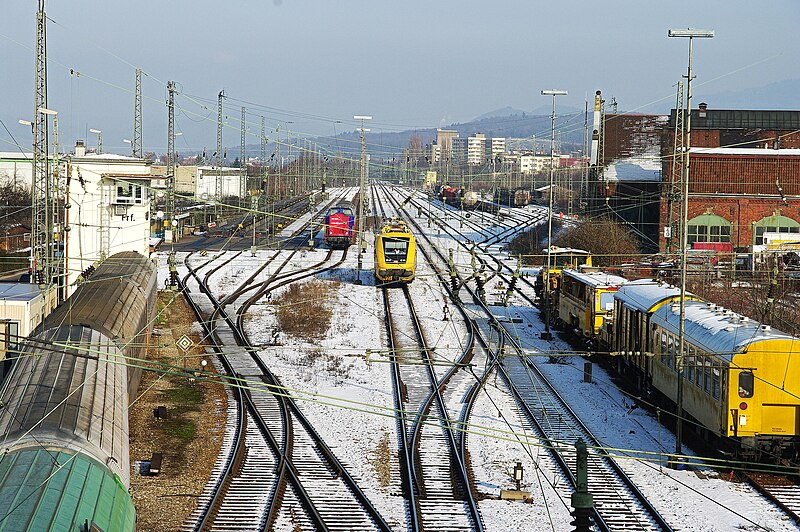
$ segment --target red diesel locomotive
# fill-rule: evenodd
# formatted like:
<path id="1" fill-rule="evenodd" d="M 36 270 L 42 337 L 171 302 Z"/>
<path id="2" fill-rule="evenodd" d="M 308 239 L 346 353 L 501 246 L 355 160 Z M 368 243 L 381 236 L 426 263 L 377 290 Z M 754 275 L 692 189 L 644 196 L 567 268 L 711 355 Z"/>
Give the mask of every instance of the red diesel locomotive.
<path id="1" fill-rule="evenodd" d="M 325 245 L 332 249 L 344 249 L 350 246 L 354 242 L 355 234 L 355 217 L 353 208 L 350 201 L 342 200 L 335 205 L 329 208 L 325 216 L 325 222 L 324 239 Z"/>

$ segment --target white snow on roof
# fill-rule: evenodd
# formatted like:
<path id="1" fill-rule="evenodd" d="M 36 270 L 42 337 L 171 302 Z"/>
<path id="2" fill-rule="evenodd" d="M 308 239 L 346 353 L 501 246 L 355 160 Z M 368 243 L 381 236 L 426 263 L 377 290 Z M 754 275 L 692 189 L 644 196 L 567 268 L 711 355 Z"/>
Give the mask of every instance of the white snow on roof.
<path id="1" fill-rule="evenodd" d="M 661 159 L 656 153 L 651 154 L 649 153 L 623 159 L 619 159 L 612 162 L 604 169 L 604 176 L 611 181 L 660 181 L 661 175 Z"/>
<path id="2" fill-rule="evenodd" d="M 702 154 L 725 155 L 740 155 L 745 156 L 749 155 L 766 156 L 800 156 L 800 149 L 777 149 L 751 148 L 706 148 L 694 147 L 690 149 L 690 154 Z"/>

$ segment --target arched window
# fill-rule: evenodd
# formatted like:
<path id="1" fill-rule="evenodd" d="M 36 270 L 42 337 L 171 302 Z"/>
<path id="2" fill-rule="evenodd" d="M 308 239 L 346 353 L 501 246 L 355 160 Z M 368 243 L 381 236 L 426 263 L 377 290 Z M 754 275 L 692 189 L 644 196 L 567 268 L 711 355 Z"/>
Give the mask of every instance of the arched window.
<path id="1" fill-rule="evenodd" d="M 763 235 L 765 232 L 772 233 L 800 233 L 800 222 L 788 217 L 780 215 L 773 215 L 762 219 L 754 223 L 754 244 L 759 245 L 763 244 Z"/>
<path id="2" fill-rule="evenodd" d="M 730 242 L 731 228 L 731 222 L 719 216 L 711 214 L 704 214 L 691 219 L 688 223 L 688 243 L 691 244 L 695 242 Z"/>

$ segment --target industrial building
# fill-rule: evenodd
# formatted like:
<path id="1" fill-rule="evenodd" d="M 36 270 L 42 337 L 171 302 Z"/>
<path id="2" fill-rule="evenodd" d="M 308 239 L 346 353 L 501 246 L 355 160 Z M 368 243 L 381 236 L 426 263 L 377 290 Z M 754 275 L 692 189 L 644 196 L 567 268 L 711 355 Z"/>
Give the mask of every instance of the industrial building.
<path id="1" fill-rule="evenodd" d="M 800 233 L 800 111 L 722 110 L 710 109 L 702 102 L 692 113 L 689 180 L 688 219 L 689 242 L 729 242 L 734 250 L 745 252 L 763 243 L 763 233 Z M 680 181 L 680 173 L 673 175 L 680 166 L 672 164 L 676 114 L 673 110 L 666 128 L 662 148 L 662 168 L 664 195 L 660 211 L 660 246 L 663 251 L 671 246 L 662 228 L 670 228 L 665 232 L 676 237 L 679 206 L 674 195 L 669 195 Z"/>

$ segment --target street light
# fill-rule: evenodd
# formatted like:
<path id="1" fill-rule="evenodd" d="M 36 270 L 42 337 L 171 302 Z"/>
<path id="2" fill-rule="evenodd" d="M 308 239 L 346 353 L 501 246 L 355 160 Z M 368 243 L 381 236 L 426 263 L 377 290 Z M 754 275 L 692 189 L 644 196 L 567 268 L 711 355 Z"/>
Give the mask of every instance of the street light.
<path id="1" fill-rule="evenodd" d="M 102 132 L 101 130 L 92 128 L 93 129 L 89 129 L 89 132 L 98 135 L 98 143 L 97 154 L 101 154 L 102 152 Z"/>
<path id="2" fill-rule="evenodd" d="M 567 95 L 568 91 L 562 90 L 551 89 L 541 91 L 541 95 L 552 96 L 551 134 L 550 157 L 549 185 L 548 202 L 549 206 L 546 268 L 545 273 L 542 277 L 544 284 L 545 328 L 545 332 L 539 336 L 548 341 L 552 340 L 552 335 L 550 329 L 550 297 L 551 281 L 550 276 L 551 262 L 553 202 L 553 196 L 554 166 L 553 162 L 555 139 L 555 126 L 556 96 Z"/>
<path id="3" fill-rule="evenodd" d="M 691 102 L 692 94 L 691 90 L 692 74 L 692 46 L 694 38 L 714 38 L 714 30 L 701 30 L 689 28 L 690 29 L 668 29 L 668 37 L 688 38 L 687 92 L 684 123 L 686 124 L 684 148 L 684 160 L 682 193 L 683 197 L 681 219 L 682 217 L 681 260 L 681 280 L 679 310 L 679 327 L 678 350 L 675 363 L 678 375 L 677 384 L 676 413 L 676 436 L 675 455 L 680 454 L 682 449 L 683 384 L 684 375 L 685 325 L 686 270 L 688 241 L 688 210 L 689 180 L 689 157 L 691 145 Z M 673 181 L 676 176 L 672 176 Z"/>

